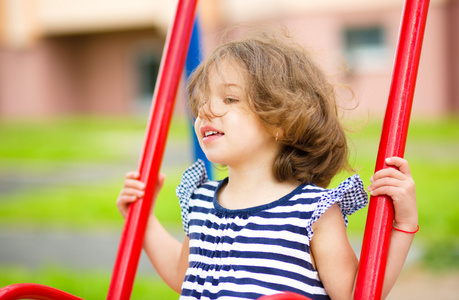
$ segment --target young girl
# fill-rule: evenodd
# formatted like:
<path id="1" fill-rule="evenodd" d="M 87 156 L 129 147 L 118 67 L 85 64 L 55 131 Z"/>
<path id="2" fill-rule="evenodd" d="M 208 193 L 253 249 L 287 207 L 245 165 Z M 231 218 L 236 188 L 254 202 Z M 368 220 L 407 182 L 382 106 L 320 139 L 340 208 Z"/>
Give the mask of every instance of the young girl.
<path id="1" fill-rule="evenodd" d="M 173 238 L 152 214 L 148 224 L 144 242 L 144 249 L 157 271 L 167 284 L 182 295 L 180 299 L 256 299 L 261 296 L 290 291 L 315 299 L 351 299 L 359 263 L 346 236 L 347 216 L 367 205 L 367 195 L 357 174 L 352 176 L 333 189 L 326 189 L 334 175 L 341 170 L 348 168 L 348 150 L 344 131 L 338 119 L 333 87 L 321 71 L 301 48 L 265 35 L 261 37 L 227 43 L 217 48 L 197 69 L 190 80 L 188 93 L 191 110 L 196 118 L 195 131 L 204 152 L 211 162 L 226 165 L 228 169 L 228 177 L 221 181 L 209 181 L 202 161 L 198 161 L 185 172 L 177 192 L 182 211 L 183 226 L 186 235 L 182 244 Z M 368 189 L 372 195 L 388 195 L 394 200 L 395 216 L 384 285 L 383 298 L 388 294 L 402 268 L 414 235 L 418 224 L 414 185 L 407 161 L 393 156 L 385 161 L 394 168 L 383 169 L 374 174 Z M 139 181 L 137 172 L 129 172 L 116 204 L 124 217 L 128 205 L 143 196 L 144 184 Z M 165 178 L 161 174 L 158 184 L 160 188 Z"/>

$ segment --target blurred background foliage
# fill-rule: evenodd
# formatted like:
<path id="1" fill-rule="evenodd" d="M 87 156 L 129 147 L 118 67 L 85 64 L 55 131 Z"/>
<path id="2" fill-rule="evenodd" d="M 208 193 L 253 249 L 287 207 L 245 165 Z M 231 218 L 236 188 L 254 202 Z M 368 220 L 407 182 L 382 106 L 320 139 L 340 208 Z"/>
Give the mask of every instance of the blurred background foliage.
<path id="1" fill-rule="evenodd" d="M 44 231 L 95 232 L 119 233 L 123 223 L 114 204 L 127 171 L 136 169 L 143 144 L 145 121 L 140 118 L 75 117 L 70 119 L 57 119 L 40 122 L 4 121 L 0 122 L 0 186 L 0 227 L 5 228 L 31 228 Z M 459 269 L 459 204 L 457 193 L 459 172 L 459 119 L 445 119 L 438 120 L 411 120 L 405 157 L 409 160 L 413 176 L 416 182 L 420 229 L 414 243 L 421 251 L 419 264 L 426 268 L 441 270 Z M 35 282 L 49 285 L 88 299 L 98 299 L 105 297 L 111 275 L 107 270 L 82 271 L 70 270 L 54 265 L 47 265 L 35 270 L 14 266 L 1 266 L 0 271 L 0 286 L 21 282 Z M 181 153 L 191 153 L 190 130 L 187 119 L 178 117 L 172 121 L 166 152 L 172 152 L 179 163 L 172 163 L 166 157 L 162 168 L 168 177 L 155 208 L 156 215 L 168 228 L 179 229 L 181 225 L 179 204 L 175 197 L 175 188 L 183 171 L 191 162 L 179 157 Z M 374 168 L 382 123 L 380 121 L 348 123 L 351 148 L 351 163 L 367 185 Z M 138 274 L 132 299 L 142 299 L 146 295 L 165 295 L 157 298 L 168 299 L 177 296 L 157 276 L 153 274 Z M 348 231 L 351 238 L 361 239 L 366 219 L 366 208 L 351 216 Z M 14 176 L 29 176 L 41 178 L 41 182 L 25 186 L 14 186 Z M 69 166 L 91 166 L 91 172 L 85 172 L 80 179 L 77 171 Z M 335 186 L 349 174 L 339 174 L 330 185 Z M 67 175 L 71 180 L 62 180 Z"/>

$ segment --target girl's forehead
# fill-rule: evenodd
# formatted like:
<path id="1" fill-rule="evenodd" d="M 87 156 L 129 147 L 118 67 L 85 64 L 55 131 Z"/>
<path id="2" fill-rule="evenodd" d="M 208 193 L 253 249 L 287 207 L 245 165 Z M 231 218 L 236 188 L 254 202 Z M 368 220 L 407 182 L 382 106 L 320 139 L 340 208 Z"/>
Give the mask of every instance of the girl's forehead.
<path id="1" fill-rule="evenodd" d="M 207 77 L 206 79 L 208 84 L 211 88 L 238 86 L 244 89 L 247 77 L 247 73 L 240 63 L 232 59 L 225 59 L 220 61 L 216 62 L 209 66 Z"/>

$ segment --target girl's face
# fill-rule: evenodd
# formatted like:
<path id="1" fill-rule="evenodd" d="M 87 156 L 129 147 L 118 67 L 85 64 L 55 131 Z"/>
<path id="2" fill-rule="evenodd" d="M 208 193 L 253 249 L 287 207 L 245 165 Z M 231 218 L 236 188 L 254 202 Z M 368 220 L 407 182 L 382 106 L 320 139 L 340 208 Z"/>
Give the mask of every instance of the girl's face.
<path id="1" fill-rule="evenodd" d="M 223 164 L 229 167 L 237 167 L 249 163 L 272 163 L 278 151 L 278 146 L 274 138 L 263 126 L 258 116 L 249 108 L 245 85 L 245 74 L 239 64 L 231 60 L 223 60 L 217 68 L 213 67 L 210 72 L 208 94 L 202 94 L 204 104 L 200 109 L 195 122 L 195 131 L 201 147 L 209 160 L 214 163 Z"/>

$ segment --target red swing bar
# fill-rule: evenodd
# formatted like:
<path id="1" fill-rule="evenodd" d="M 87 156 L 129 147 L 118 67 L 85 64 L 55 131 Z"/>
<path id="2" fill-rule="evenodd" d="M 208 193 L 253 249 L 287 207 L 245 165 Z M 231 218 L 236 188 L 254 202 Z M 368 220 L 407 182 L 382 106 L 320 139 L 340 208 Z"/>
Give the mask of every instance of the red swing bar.
<path id="1" fill-rule="evenodd" d="M 169 127 L 172 115 L 175 99 L 180 81 L 192 32 L 197 0 L 179 0 L 173 23 L 169 31 L 159 72 L 158 80 L 155 90 L 146 133 L 143 151 L 138 169 L 141 179 L 146 185 L 144 198 L 130 205 L 122 234 L 107 298 L 109 300 L 122 300 L 130 298 L 140 256 L 145 232 L 156 189 L 157 182 L 166 142 Z"/>
<path id="2" fill-rule="evenodd" d="M 376 164 L 376 171 L 389 167 L 384 163 L 385 158 L 393 156 L 403 157 L 405 148 L 411 110 L 418 68 L 429 4 L 429 0 L 406 0 L 401 23 L 392 79 Z M 357 300 L 379 300 L 381 297 L 394 214 L 392 202 L 388 196 L 370 197 L 369 206 L 354 297 Z"/>
<path id="3" fill-rule="evenodd" d="M 13 284 L 0 289 L 0 299 L 5 300 L 27 299 L 42 300 L 53 300 L 57 299 L 62 300 L 83 300 L 83 299 L 62 291 L 60 290 L 43 285 L 31 283 L 21 283 L 17 284 Z"/>

